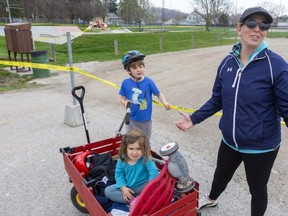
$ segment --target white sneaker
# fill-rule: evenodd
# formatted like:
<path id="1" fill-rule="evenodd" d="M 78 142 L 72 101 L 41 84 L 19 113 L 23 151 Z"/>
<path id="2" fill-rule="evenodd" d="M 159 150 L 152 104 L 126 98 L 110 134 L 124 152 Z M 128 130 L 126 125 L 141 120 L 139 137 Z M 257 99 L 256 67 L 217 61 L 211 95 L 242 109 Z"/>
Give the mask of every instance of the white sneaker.
<path id="1" fill-rule="evenodd" d="M 199 199 L 199 205 L 198 209 L 201 209 L 207 207 L 214 207 L 218 205 L 218 204 L 217 200 L 213 201 L 210 200 L 208 195 L 206 194 L 203 198 Z"/>

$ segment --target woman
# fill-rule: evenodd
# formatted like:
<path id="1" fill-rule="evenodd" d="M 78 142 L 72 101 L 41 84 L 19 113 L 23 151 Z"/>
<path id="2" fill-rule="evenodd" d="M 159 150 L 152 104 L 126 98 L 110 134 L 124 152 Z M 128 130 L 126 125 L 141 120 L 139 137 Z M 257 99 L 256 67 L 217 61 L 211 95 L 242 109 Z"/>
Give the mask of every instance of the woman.
<path id="1" fill-rule="evenodd" d="M 234 45 L 232 51 L 221 63 L 218 69 L 213 89 L 212 96 L 202 107 L 190 116 L 187 113 L 179 112 L 184 118 L 175 124 L 181 131 L 186 131 L 214 114 L 221 110 L 223 114 L 219 124 L 223 137 L 219 149 L 216 168 L 210 193 L 200 200 L 198 208 L 211 207 L 218 205 L 217 199 L 225 189 L 232 178 L 234 173 L 243 160 L 248 185 L 251 196 L 251 216 L 263 216 L 266 210 L 268 200 L 267 189 L 267 185 L 274 162 L 280 147 L 281 135 L 281 131 L 280 116 L 288 126 L 288 66 L 286 61 L 277 54 L 268 49 L 268 44 L 264 39 L 273 20 L 272 16 L 264 9 L 260 7 L 252 7 L 244 11 L 237 26 L 237 32 L 240 37 L 240 42 Z"/>

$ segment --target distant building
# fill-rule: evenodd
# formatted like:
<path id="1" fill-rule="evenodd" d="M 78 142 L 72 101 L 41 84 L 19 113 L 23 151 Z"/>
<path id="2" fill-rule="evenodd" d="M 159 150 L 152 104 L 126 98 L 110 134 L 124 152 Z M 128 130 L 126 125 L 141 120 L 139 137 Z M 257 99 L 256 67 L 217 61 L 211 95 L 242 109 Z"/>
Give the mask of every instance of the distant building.
<path id="1" fill-rule="evenodd" d="M 123 21 L 114 13 L 107 13 L 106 17 L 105 18 L 105 23 L 107 23 L 109 25 L 118 25 Z"/>
<path id="2" fill-rule="evenodd" d="M 277 22 L 277 27 L 283 27 L 288 28 L 288 16 L 286 15 L 279 17 L 276 18 Z"/>
<path id="3" fill-rule="evenodd" d="M 192 22 L 188 21 L 190 20 L 184 19 L 182 21 L 181 19 L 178 23 L 178 25 L 183 26 L 192 26 L 193 25 Z"/>
<path id="4" fill-rule="evenodd" d="M 165 22 L 165 25 L 177 25 L 178 23 L 176 19 L 174 18 L 172 19 L 171 19 Z"/>
<path id="5" fill-rule="evenodd" d="M 205 20 L 198 14 L 194 11 L 195 12 L 193 12 L 187 16 L 187 18 L 182 20 L 178 22 L 179 25 L 183 25 L 187 26 L 194 25 L 205 25 Z"/>

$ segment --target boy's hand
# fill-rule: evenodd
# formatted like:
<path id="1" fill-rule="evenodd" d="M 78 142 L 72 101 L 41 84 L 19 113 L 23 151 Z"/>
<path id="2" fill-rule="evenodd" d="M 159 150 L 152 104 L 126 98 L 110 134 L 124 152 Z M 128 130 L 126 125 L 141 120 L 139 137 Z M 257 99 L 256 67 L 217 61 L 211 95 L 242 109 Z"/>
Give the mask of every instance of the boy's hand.
<path id="1" fill-rule="evenodd" d="M 131 101 L 129 100 L 125 100 L 124 104 L 123 104 L 125 108 L 127 108 L 127 104 L 130 103 L 131 105 Z"/>
<path id="2" fill-rule="evenodd" d="M 134 196 L 132 194 L 135 192 L 129 188 L 125 186 L 122 186 L 121 189 L 124 201 L 129 202 L 132 198 L 133 200 Z"/>
<path id="3" fill-rule="evenodd" d="M 171 108 L 169 103 L 166 103 L 162 105 L 164 106 L 166 110 L 170 110 Z"/>

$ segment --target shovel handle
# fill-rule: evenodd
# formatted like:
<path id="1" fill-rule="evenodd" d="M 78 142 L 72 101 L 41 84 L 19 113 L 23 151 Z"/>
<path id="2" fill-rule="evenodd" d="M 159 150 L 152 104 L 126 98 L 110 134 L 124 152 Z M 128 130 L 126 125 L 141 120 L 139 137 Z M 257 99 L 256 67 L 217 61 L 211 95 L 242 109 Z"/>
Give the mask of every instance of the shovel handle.
<path id="1" fill-rule="evenodd" d="M 77 101 L 81 104 L 83 103 L 84 96 L 85 94 L 85 90 L 84 86 L 77 86 L 72 89 L 72 94 Z M 77 95 L 76 91 L 78 91 L 81 90 L 81 95 L 79 96 Z"/>
<path id="2" fill-rule="evenodd" d="M 71 92 L 75 99 L 79 102 L 82 115 L 83 122 L 86 135 L 87 141 L 87 143 L 90 143 L 90 139 L 89 134 L 87 127 L 87 123 L 86 119 L 85 114 L 83 103 L 84 96 L 85 94 L 85 90 L 84 86 L 77 86 L 73 88 Z M 81 91 L 80 97 L 76 92 L 76 91 L 80 91 L 78 93 Z"/>

